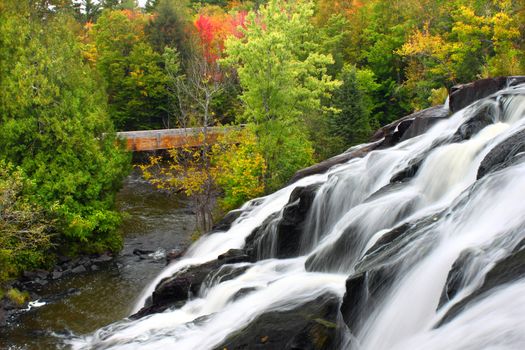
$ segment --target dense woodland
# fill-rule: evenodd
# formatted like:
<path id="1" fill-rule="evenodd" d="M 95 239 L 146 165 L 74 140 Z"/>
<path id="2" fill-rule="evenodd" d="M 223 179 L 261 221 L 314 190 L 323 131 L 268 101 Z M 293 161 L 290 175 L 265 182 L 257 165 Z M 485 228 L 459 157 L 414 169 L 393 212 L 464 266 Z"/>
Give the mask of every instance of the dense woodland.
<path id="1" fill-rule="evenodd" d="M 524 73 L 525 0 L 347 0 L 232 1 L 148 0 L 143 9 L 134 1 L 0 0 L 0 282 L 19 275 L 24 270 L 52 265 L 56 256 L 118 251 L 123 241 L 117 231 L 121 218 L 114 205 L 114 196 L 131 167 L 130 156 L 119 146 L 113 131 L 187 127 L 203 127 L 203 148 L 172 150 L 167 165 L 155 157 L 142 167 L 147 178 L 160 187 L 184 192 L 194 200 L 200 228 L 209 229 L 214 211 L 234 209 L 247 200 L 282 187 L 295 171 L 338 153 L 369 138 L 373 130 L 415 110 L 444 103 L 450 86 L 480 78 Z M 206 127 L 241 124 L 246 126 L 213 144 L 206 142 Z"/>

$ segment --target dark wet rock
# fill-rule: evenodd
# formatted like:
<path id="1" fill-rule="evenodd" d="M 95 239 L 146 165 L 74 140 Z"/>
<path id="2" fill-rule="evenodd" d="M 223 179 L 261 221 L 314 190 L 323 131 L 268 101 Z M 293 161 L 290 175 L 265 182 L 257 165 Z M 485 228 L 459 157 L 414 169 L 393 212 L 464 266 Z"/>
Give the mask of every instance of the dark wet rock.
<path id="1" fill-rule="evenodd" d="M 506 167 L 521 159 L 525 150 L 525 130 L 523 130 L 497 144 L 485 157 L 478 168 L 477 179 L 480 179 L 487 174 Z"/>
<path id="2" fill-rule="evenodd" d="M 510 255 L 503 259 L 496 262 L 494 266 L 486 275 L 482 285 L 471 294 L 452 306 L 436 326 L 437 328 L 447 323 L 453 319 L 464 310 L 487 296 L 498 287 L 525 278 L 525 240 L 522 240 Z M 465 262 L 464 256 L 457 259 L 456 270 L 460 269 L 459 265 Z M 450 281 L 447 281 L 447 284 L 453 284 L 452 280 L 456 274 L 453 273 Z"/>
<path id="3" fill-rule="evenodd" d="M 363 325 L 361 322 L 366 318 L 365 316 L 373 312 L 380 306 L 380 302 L 388 292 L 398 277 L 403 265 L 413 265 L 429 253 L 432 248 L 434 236 L 431 235 L 433 224 L 438 218 L 440 214 L 421 219 L 413 223 L 404 223 L 383 234 L 371 248 L 365 253 L 364 258 L 355 265 L 355 274 L 349 277 L 346 282 L 346 292 L 341 307 L 341 313 L 352 334 L 358 333 Z M 410 246 L 416 239 L 424 239 L 428 241 L 428 245 L 421 245 L 417 252 L 411 251 Z"/>
<path id="4" fill-rule="evenodd" d="M 232 296 L 231 301 L 235 301 L 257 290 L 259 288 L 253 287 L 244 287 L 246 288 L 242 288 L 239 290 Z"/>
<path id="5" fill-rule="evenodd" d="M 401 142 L 406 140 L 423 134 L 426 132 L 439 122 L 449 117 L 450 113 L 448 110 L 441 106 L 433 107 L 433 109 L 427 110 L 428 115 L 415 115 L 413 122 L 407 130 L 405 131 L 400 139 Z"/>
<path id="6" fill-rule="evenodd" d="M 92 259 L 92 262 L 95 263 L 104 263 L 109 262 L 113 260 L 113 258 L 109 253 L 105 253 Z"/>
<path id="7" fill-rule="evenodd" d="M 150 314 L 161 312 L 171 307 L 181 306 L 190 298 L 198 294 L 203 284 L 209 275 L 217 271 L 224 265 L 244 262 L 249 259 L 248 255 L 242 250 L 231 250 L 226 253 L 221 255 L 220 259 L 215 260 L 199 265 L 190 266 L 183 270 L 178 272 L 172 276 L 164 279 L 160 281 L 152 295 L 149 305 L 145 307 L 130 318 L 137 319 Z M 223 276 L 222 281 L 228 280 L 228 276 Z M 236 277 L 235 273 L 230 275 L 229 279 Z"/>
<path id="8" fill-rule="evenodd" d="M 225 261 L 229 264 L 231 264 L 250 261 L 250 258 L 248 254 L 246 254 L 245 250 L 241 249 L 231 249 L 224 253 L 218 256 L 218 260 L 221 261 Z"/>
<path id="9" fill-rule="evenodd" d="M 248 264 L 243 265 L 233 264 L 227 264 L 221 266 L 216 270 L 207 275 L 203 283 L 202 284 L 208 288 L 214 285 L 216 285 L 222 282 L 234 279 L 244 273 L 252 265 Z"/>
<path id="10" fill-rule="evenodd" d="M 321 174 L 324 173 L 331 168 L 336 165 L 343 164 L 353 159 L 357 158 L 361 158 L 365 156 L 370 152 L 378 148 L 381 142 L 377 142 L 355 150 L 351 150 L 318 163 L 306 168 L 297 171 L 289 182 L 291 184 L 305 177 L 317 174 Z"/>
<path id="11" fill-rule="evenodd" d="M 454 113 L 476 101 L 482 98 L 487 97 L 506 87 L 514 86 L 521 83 L 525 82 L 525 76 L 511 76 L 509 77 L 501 77 L 478 80 L 470 83 L 453 86 L 450 90 L 449 95 L 449 108 Z"/>
<path id="12" fill-rule="evenodd" d="M 344 320 L 353 334 L 356 334 L 358 330 L 358 322 L 362 319 L 363 313 L 366 309 L 366 306 L 369 304 L 368 299 L 369 296 L 366 278 L 366 273 L 362 273 L 352 276 L 346 280 L 346 291 L 340 309 Z"/>
<path id="13" fill-rule="evenodd" d="M 280 219 L 280 212 L 275 212 L 267 217 L 260 226 L 256 227 L 245 239 L 245 249 L 247 253 L 251 258 L 254 261 L 266 258 L 272 257 L 271 251 L 273 235 L 271 233 L 276 227 L 277 223 Z"/>
<path id="14" fill-rule="evenodd" d="M 438 122 L 449 116 L 449 111 L 441 105 L 440 106 L 436 106 L 411 114 L 382 127 L 372 136 L 371 141 L 377 141 L 382 140 L 378 148 L 383 149 L 393 146 L 400 142 L 424 133 Z"/>
<path id="15" fill-rule="evenodd" d="M 453 136 L 452 141 L 454 142 L 458 142 L 469 139 L 480 131 L 487 126 L 491 124 L 495 121 L 497 112 L 495 105 L 485 105 L 478 109 L 474 115 L 461 125 Z"/>
<path id="16" fill-rule="evenodd" d="M 254 350 L 263 349 L 296 350 L 300 349 L 307 350 L 328 350 L 336 348 L 336 342 L 338 329 L 337 322 L 340 301 L 338 296 L 326 293 L 313 300 L 286 311 L 270 311 L 259 316 L 242 329 L 232 334 L 221 344 L 214 349 L 219 350 Z"/>
<path id="17" fill-rule="evenodd" d="M 86 267 L 84 265 L 80 265 L 76 267 L 71 270 L 72 273 L 76 274 L 83 273 L 87 271 Z"/>
<path id="18" fill-rule="evenodd" d="M 176 248 L 171 250 L 166 254 L 166 259 L 168 264 L 169 263 L 172 261 L 179 259 L 184 255 L 186 251 L 185 249 L 180 249 Z"/>
<path id="19" fill-rule="evenodd" d="M 52 271 L 51 278 L 54 280 L 61 278 L 63 274 L 61 271 L 54 271 L 53 273 Z"/>
<path id="20" fill-rule="evenodd" d="M 320 185 L 314 184 L 308 186 L 295 188 L 291 194 L 289 202 L 283 209 L 282 217 L 277 226 L 276 258 L 286 258 L 296 256 L 301 252 L 299 251 L 301 238 L 306 222 L 308 214 Z"/>
<path id="21" fill-rule="evenodd" d="M 405 186 L 400 183 L 402 182 L 396 182 L 394 183 L 389 183 L 370 195 L 370 196 L 366 198 L 364 202 L 368 202 L 373 201 L 381 197 L 397 191 Z"/>
<path id="22" fill-rule="evenodd" d="M 468 265 L 472 260 L 476 258 L 478 252 L 472 249 L 468 249 L 463 251 L 453 264 L 448 274 L 446 282 L 440 298 L 439 303 L 437 308 L 438 310 L 449 301 L 453 299 L 462 288 L 464 285 L 464 279 L 465 275 L 464 267 Z"/>
<path id="23" fill-rule="evenodd" d="M 297 187 L 292 191 L 288 203 L 283 209 L 281 213 L 276 213 L 268 217 L 262 225 L 254 230 L 246 239 L 246 246 L 249 254 L 258 259 L 274 257 L 281 258 L 287 258 L 297 256 L 300 252 L 300 244 L 302 235 L 309 211 L 311 207 L 320 184 L 314 184 L 304 187 Z M 273 247 L 272 252 L 268 249 L 264 250 L 265 247 Z"/>
<path id="24" fill-rule="evenodd" d="M 239 218 L 244 211 L 239 209 L 235 210 L 233 210 L 229 212 L 217 223 L 213 226 L 212 231 L 211 233 L 216 232 L 220 232 L 229 230 L 232 224 L 235 220 Z"/>
<path id="25" fill-rule="evenodd" d="M 25 271 L 23 272 L 21 280 L 24 281 L 28 281 L 40 279 L 40 280 L 48 278 L 49 272 L 45 270 L 36 269 L 38 270 L 29 271 Z"/>
<path id="26" fill-rule="evenodd" d="M 154 250 L 150 250 L 138 249 L 138 248 L 133 250 L 133 254 L 139 256 L 147 255 L 151 254 L 155 252 Z"/>
<path id="27" fill-rule="evenodd" d="M 93 265 L 92 264 L 90 268 L 91 270 L 92 271 L 96 271 L 100 270 L 100 267 L 98 265 L 94 264 Z"/>

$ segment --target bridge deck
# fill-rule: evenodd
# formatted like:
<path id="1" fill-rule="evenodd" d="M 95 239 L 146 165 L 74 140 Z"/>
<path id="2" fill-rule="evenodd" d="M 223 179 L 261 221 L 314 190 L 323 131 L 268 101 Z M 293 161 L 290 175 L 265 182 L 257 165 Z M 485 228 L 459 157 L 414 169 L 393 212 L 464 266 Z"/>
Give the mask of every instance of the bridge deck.
<path id="1" fill-rule="evenodd" d="M 195 147 L 202 145 L 202 128 L 182 128 L 178 129 L 171 129 L 151 130 L 135 131 L 117 132 L 117 137 L 126 141 L 126 148 L 131 151 L 150 151 L 174 148 L 179 148 L 184 146 Z M 208 142 L 212 143 L 216 141 L 218 136 L 224 134 L 233 129 L 239 129 L 236 127 L 208 127 Z"/>

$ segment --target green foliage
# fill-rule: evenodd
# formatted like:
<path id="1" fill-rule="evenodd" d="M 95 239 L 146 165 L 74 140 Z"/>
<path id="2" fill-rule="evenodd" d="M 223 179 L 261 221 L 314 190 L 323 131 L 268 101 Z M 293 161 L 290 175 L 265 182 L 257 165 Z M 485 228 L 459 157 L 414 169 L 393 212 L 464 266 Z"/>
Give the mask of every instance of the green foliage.
<path id="1" fill-rule="evenodd" d="M 95 73 L 83 63 L 78 39 L 68 28 L 72 27 L 70 17 L 60 14 L 45 19 L 45 23 L 29 18 L 30 9 L 14 5 L 0 14 L 0 58 L 1 86 L 0 115 L 0 158 L 20 168 L 35 186 L 25 195 L 31 203 L 39 203 L 57 217 L 56 228 L 59 234 L 54 241 L 67 249 L 90 252 L 107 249 L 118 249 L 120 241 L 116 228 L 120 221 L 120 216 L 114 209 L 114 195 L 128 169 L 129 158 L 117 146 L 112 133 L 112 125 L 106 114 L 105 94 Z"/>
<path id="2" fill-rule="evenodd" d="M 117 129 L 132 130 L 167 127 L 169 123 L 169 116 L 166 110 L 168 97 L 165 86 L 166 80 L 162 65 L 163 61 L 161 55 L 153 50 L 151 46 L 145 41 L 144 28 L 148 20 L 146 16 L 135 12 L 115 10 L 103 12 L 93 29 L 92 34 L 96 50 L 96 66 L 106 81 L 110 115 Z"/>
<path id="3" fill-rule="evenodd" d="M 334 93 L 332 101 L 336 110 L 331 113 L 328 122 L 329 124 L 330 134 L 341 140 L 342 149 L 337 149 L 335 153 L 340 152 L 353 145 L 365 142 L 368 140 L 372 133 L 378 126 L 378 121 L 374 118 L 373 111 L 375 107 L 374 102 L 371 95 L 381 87 L 375 80 L 373 72 L 369 70 L 360 70 L 353 66 L 345 66 L 343 69 L 339 78 L 343 83 Z"/>
<path id="4" fill-rule="evenodd" d="M 29 301 L 30 297 L 28 292 L 22 292 L 15 288 L 14 288 L 7 290 L 6 296 L 15 304 L 19 306 L 21 306 L 25 304 L 25 303 Z"/>
<path id="5" fill-rule="evenodd" d="M 0 161 L 0 279 L 0 283 L 11 277 L 17 276 L 22 271 L 45 266 L 49 261 L 48 253 L 52 247 L 52 239 L 55 221 L 52 214 L 30 201 L 29 194 L 33 193 L 35 189 L 34 182 L 28 179 L 21 169 L 16 169 L 10 164 Z"/>
<path id="6" fill-rule="evenodd" d="M 266 169 L 266 165 L 263 157 L 259 150 L 255 134 L 249 129 L 245 129 L 240 131 L 227 134 L 213 147 L 213 152 L 214 156 L 213 161 L 219 170 L 216 181 L 223 194 L 219 202 L 223 211 L 228 211 L 240 207 L 244 202 L 264 194 L 264 188 L 263 177 Z"/>
<path id="7" fill-rule="evenodd" d="M 158 0 L 152 12 L 155 17 L 148 22 L 144 30 L 148 41 L 156 51 L 162 54 L 165 47 L 176 48 L 184 60 L 188 60 L 191 55 L 192 40 L 190 28 L 191 28 L 189 8 L 189 4 L 187 0 Z"/>
<path id="8" fill-rule="evenodd" d="M 338 85 L 327 73 L 327 66 L 333 63 L 332 56 L 321 53 L 320 45 L 315 41 L 315 29 L 312 24 L 313 6 L 311 2 L 293 1 L 284 3 L 272 0 L 256 14 L 250 13 L 242 38 L 230 37 L 225 44 L 227 57 L 223 62 L 236 66 L 242 89 L 241 99 L 245 106 L 245 111 L 240 120 L 254 124 L 259 143 L 267 164 L 267 171 L 265 177 L 267 190 L 274 190 L 282 186 L 295 171 L 313 162 L 313 151 L 303 124 L 304 116 L 322 112 L 321 99 Z"/>

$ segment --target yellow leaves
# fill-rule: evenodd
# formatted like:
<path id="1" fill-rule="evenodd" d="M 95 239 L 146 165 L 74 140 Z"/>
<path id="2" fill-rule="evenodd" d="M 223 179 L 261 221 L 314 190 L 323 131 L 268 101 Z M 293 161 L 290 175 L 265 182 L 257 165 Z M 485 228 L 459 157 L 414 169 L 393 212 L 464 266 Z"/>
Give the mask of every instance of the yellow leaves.
<path id="1" fill-rule="evenodd" d="M 402 56 L 425 55 L 430 56 L 435 55 L 439 55 L 446 45 L 443 39 L 440 35 L 432 35 L 429 31 L 428 24 L 426 24 L 423 31 L 417 30 L 411 35 L 409 39 L 396 53 Z"/>
<path id="2" fill-rule="evenodd" d="M 232 209 L 250 199 L 263 194 L 265 189 L 263 179 L 266 169 L 266 165 L 263 155 L 258 151 L 257 140 L 253 132 L 246 129 L 222 135 L 213 145 L 208 145 L 203 147 L 193 148 L 188 145 L 182 148 L 169 150 L 169 156 L 167 162 L 160 157 L 151 157 L 148 163 L 139 166 L 143 173 L 145 179 L 160 189 L 184 193 L 188 196 L 195 196 L 206 195 L 210 190 L 219 189 L 224 194 L 221 203 L 224 210 Z"/>

